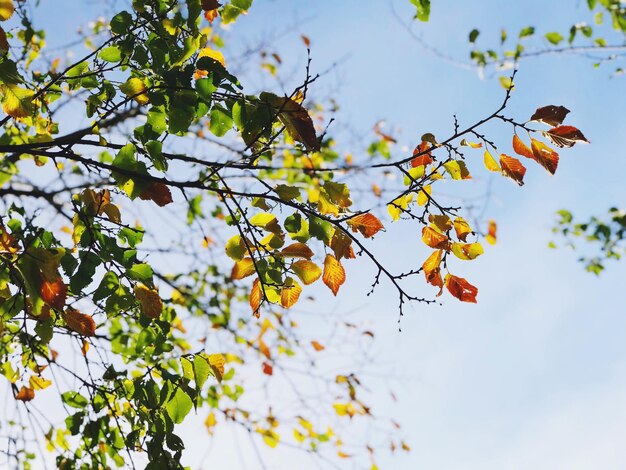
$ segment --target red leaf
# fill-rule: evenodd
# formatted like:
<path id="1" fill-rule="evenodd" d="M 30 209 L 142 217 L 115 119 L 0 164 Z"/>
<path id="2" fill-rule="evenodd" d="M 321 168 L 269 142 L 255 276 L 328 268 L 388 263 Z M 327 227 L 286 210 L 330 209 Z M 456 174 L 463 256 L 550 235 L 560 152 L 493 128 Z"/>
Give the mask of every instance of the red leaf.
<path id="1" fill-rule="evenodd" d="M 262 365 L 263 373 L 267 375 L 273 375 L 273 366 L 270 364 L 266 362 L 263 362 Z"/>
<path id="2" fill-rule="evenodd" d="M 154 182 L 143 190 L 139 197 L 143 200 L 151 200 L 161 207 L 173 202 L 172 196 L 169 187 L 163 183 L 159 182 Z"/>
<path id="3" fill-rule="evenodd" d="M 571 147 L 577 143 L 590 143 L 585 137 L 580 130 L 572 126 L 557 126 L 543 133 L 550 141 L 559 147 Z"/>
<path id="4" fill-rule="evenodd" d="M 414 150 L 413 155 L 417 155 L 411 162 L 411 167 L 425 166 L 433 162 L 432 156 L 430 152 L 430 148 L 427 142 L 421 142 Z"/>

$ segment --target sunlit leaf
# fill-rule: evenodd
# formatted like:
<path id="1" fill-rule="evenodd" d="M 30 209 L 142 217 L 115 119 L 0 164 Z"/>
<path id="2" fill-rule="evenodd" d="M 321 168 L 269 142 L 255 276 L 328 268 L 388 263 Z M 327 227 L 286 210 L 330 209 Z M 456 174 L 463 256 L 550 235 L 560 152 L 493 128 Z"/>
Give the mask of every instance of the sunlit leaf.
<path id="1" fill-rule="evenodd" d="M 519 160 L 513 157 L 501 153 L 500 158 L 500 164 L 504 175 L 514 180 L 517 184 L 521 186 L 524 184 L 523 179 L 527 169 L 523 166 Z"/>
<path id="2" fill-rule="evenodd" d="M 369 238 L 373 237 L 375 234 L 384 229 L 384 227 L 380 220 L 377 217 L 370 213 L 366 213 L 355 216 L 348 220 L 348 224 L 351 228 L 353 232 L 360 232 L 364 237 Z"/>
<path id="3" fill-rule="evenodd" d="M 466 241 L 467 236 L 473 232 L 473 230 L 465 219 L 459 216 L 457 216 L 454 220 L 453 224 L 457 238 L 462 241 Z"/>
<path id="4" fill-rule="evenodd" d="M 451 295 L 464 302 L 477 303 L 476 297 L 479 290 L 476 287 L 472 285 L 465 279 L 449 274 L 447 274 L 445 278 L 445 285 Z"/>
<path id="5" fill-rule="evenodd" d="M 319 279 L 322 275 L 322 271 L 320 267 L 311 261 L 307 260 L 300 260 L 291 264 L 291 268 L 304 284 L 307 285 L 311 284 Z"/>
<path id="6" fill-rule="evenodd" d="M 422 241 L 428 246 L 435 249 L 441 249 L 448 250 L 449 240 L 447 236 L 443 234 L 438 232 L 430 227 L 424 227 L 422 231 Z"/>
<path id="7" fill-rule="evenodd" d="M 332 255 L 329 254 L 325 257 L 323 274 L 322 279 L 325 285 L 329 287 L 335 296 L 338 294 L 339 289 L 346 279 L 345 271 L 341 263 Z"/>
<path id="8" fill-rule="evenodd" d="M 551 129 L 542 134 L 551 140 L 554 144 L 561 148 L 565 147 L 567 148 L 571 147 L 577 143 L 590 143 L 585 137 L 580 130 L 572 126 L 559 126 Z"/>
<path id="9" fill-rule="evenodd" d="M 94 319 L 90 315 L 84 314 L 73 308 L 67 308 L 63 317 L 68 328 L 84 336 L 90 337 L 95 335 L 96 325 Z"/>
<path id="10" fill-rule="evenodd" d="M 460 259 L 465 260 L 473 260 L 484 253 L 484 249 L 480 243 L 462 244 L 464 243 L 451 243 L 451 249 L 452 253 Z"/>
<path id="11" fill-rule="evenodd" d="M 488 150 L 485 150 L 484 155 L 484 164 L 486 168 L 490 171 L 495 172 L 501 172 L 501 169 L 499 165 L 495 159 Z"/>
<path id="12" fill-rule="evenodd" d="M 236 262 L 232 269 L 230 278 L 234 280 L 239 280 L 249 276 L 256 272 L 253 260 L 249 257 L 241 259 L 243 260 Z"/>
<path id="13" fill-rule="evenodd" d="M 557 168 L 559 160 L 558 154 L 552 149 L 543 143 L 534 139 L 531 139 L 531 145 L 532 151 L 536 161 L 547 170 L 550 174 L 554 174 Z"/>
<path id="14" fill-rule="evenodd" d="M 141 305 L 141 310 L 146 317 L 153 319 L 160 317 L 163 309 L 163 304 L 158 292 L 158 291 L 149 288 L 143 284 L 139 284 L 134 287 L 134 292 Z"/>
<path id="15" fill-rule="evenodd" d="M 302 288 L 296 280 L 291 277 L 287 277 L 281 289 L 281 305 L 285 308 L 289 308 L 293 306 L 298 300 L 302 292 Z"/>
<path id="16" fill-rule="evenodd" d="M 496 234 L 497 230 L 497 225 L 495 221 L 493 220 L 489 220 L 488 228 L 488 232 L 486 236 L 486 241 L 490 244 L 495 246 L 497 238 Z"/>

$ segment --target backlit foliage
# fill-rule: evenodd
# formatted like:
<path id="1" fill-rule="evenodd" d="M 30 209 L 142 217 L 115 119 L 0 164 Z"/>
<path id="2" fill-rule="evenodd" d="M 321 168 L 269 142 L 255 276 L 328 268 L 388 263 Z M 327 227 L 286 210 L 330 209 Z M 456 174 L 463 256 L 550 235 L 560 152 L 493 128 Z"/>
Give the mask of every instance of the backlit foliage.
<path id="1" fill-rule="evenodd" d="M 484 254 L 481 231 L 470 225 L 462 207 L 450 207 L 441 200 L 443 182 L 462 185 L 483 167 L 523 185 L 527 169 L 513 153 L 554 174 L 560 158 L 552 146 L 567 147 L 586 140 L 579 130 L 563 123 L 567 109 L 552 105 L 539 108 L 528 121 L 504 115 L 514 83 L 511 76 L 500 106 L 477 122 L 461 126 L 456 119 L 449 136 L 424 135 L 414 139 L 415 151 L 406 155 L 394 147 L 395 139 L 377 126 L 368 154 L 354 158 L 336 147 L 322 104 L 306 101 L 317 78 L 308 60 L 302 84 L 286 95 L 275 90 L 251 91 L 229 70 L 229 58 L 219 26 L 234 22 L 251 8 L 252 0 L 137 0 L 108 20 L 95 22 L 79 58 L 69 62 L 46 54 L 45 33 L 33 28 L 27 2 L 2 0 L 0 4 L 1 34 L 0 93 L 3 112 L 0 145 L 0 369 L 18 404 L 33 414 L 40 394 L 53 392 L 67 413 L 63 422 L 47 422 L 27 432 L 42 435 L 60 468 L 101 468 L 147 462 L 150 469 L 179 468 L 185 444 L 175 431 L 193 410 L 204 413 L 207 433 L 226 423 L 236 423 L 272 448 L 284 442 L 315 454 L 353 459 L 341 430 L 372 416 L 359 376 L 353 370 L 321 378 L 328 391 L 322 405 L 303 402 L 299 412 L 252 404 L 240 370 L 254 369 L 258 381 L 288 374 L 293 361 L 311 381 L 310 368 L 329 346 L 323 338 L 308 338 L 294 310 L 320 285 L 339 297 L 348 281 L 347 264 L 364 263 L 375 268 L 371 291 L 383 283 L 398 303 L 400 316 L 406 302 L 430 302 L 445 292 L 463 302 L 478 302 L 478 288 L 471 284 L 471 267 L 463 265 Z M 431 253 L 410 272 L 394 273 L 371 246 L 394 223 L 412 224 Z M 7 447 L 7 459 L 25 466 L 33 459 L 22 424 L 0 420 L 22 448 Z M 495 143 L 482 131 L 486 123 L 498 123 L 509 130 L 514 142 Z M 383 431 L 392 448 L 408 449 L 395 424 Z M 345 335 L 368 340 L 374 333 L 343 322 Z M 376 452 L 367 441 L 352 444 L 372 466 Z M 430 1 L 413 1 L 419 19 L 428 19 Z M 274 75 L 282 59 L 265 55 L 263 68 Z M 353 187 L 364 180 L 371 184 L 371 195 L 356 197 Z M 487 242 L 496 242 L 496 224 L 488 223 Z M 417 253 L 421 247 L 406 243 L 402 253 Z M 64 107 L 70 106 L 82 119 L 69 119 Z M 402 187 L 383 184 L 393 174 Z M 74 127 L 86 118 L 89 126 Z M 312 40 L 302 37 L 306 49 Z"/>

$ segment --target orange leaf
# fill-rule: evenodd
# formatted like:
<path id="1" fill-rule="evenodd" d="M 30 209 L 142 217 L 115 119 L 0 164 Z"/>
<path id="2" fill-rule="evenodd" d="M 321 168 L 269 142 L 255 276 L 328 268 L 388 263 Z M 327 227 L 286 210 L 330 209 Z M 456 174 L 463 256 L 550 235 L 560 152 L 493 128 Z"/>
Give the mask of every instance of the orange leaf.
<path id="1" fill-rule="evenodd" d="M 325 347 L 317 341 L 316 340 L 312 340 L 314 341 L 311 341 L 311 344 L 315 350 L 316 351 L 321 351 L 325 349 Z"/>
<path id="2" fill-rule="evenodd" d="M 477 303 L 476 296 L 478 292 L 477 288 L 469 283 L 466 279 L 449 274 L 447 274 L 445 278 L 445 284 L 449 292 L 455 297 L 461 301 L 466 302 Z"/>
<path id="3" fill-rule="evenodd" d="M 324 263 L 324 267 L 322 279 L 324 283 L 329 287 L 335 296 L 336 296 L 339 289 L 346 279 L 345 271 L 342 265 L 333 255 L 327 254 Z"/>
<path id="4" fill-rule="evenodd" d="M 550 174 L 554 174 L 557 168 L 559 159 L 558 154 L 552 149 L 543 143 L 534 139 L 531 139 L 531 145 L 534 156 L 536 161 L 546 169 Z"/>
<path id="5" fill-rule="evenodd" d="M 437 215 L 431 214 L 429 217 L 429 222 L 437 228 L 442 232 L 450 230 L 453 226 L 452 222 L 448 216 L 444 214 Z"/>
<path id="6" fill-rule="evenodd" d="M 573 146 L 576 142 L 586 143 L 590 143 L 585 137 L 580 130 L 572 126 L 559 126 L 542 133 L 556 145 L 561 148 L 566 147 L 568 148 Z"/>
<path id="7" fill-rule="evenodd" d="M 311 261 L 307 260 L 299 260 L 291 265 L 291 268 L 304 284 L 307 285 L 311 284 L 316 281 L 320 278 L 322 274 L 322 270 L 316 264 Z"/>
<path id="8" fill-rule="evenodd" d="M 273 375 L 273 366 L 270 364 L 266 362 L 263 362 L 262 365 L 262 369 L 264 374 L 269 375 Z"/>
<path id="9" fill-rule="evenodd" d="M 533 152 L 515 133 L 513 139 L 512 146 L 513 144 L 513 149 L 518 155 L 523 156 L 530 159 L 535 159 Z"/>
<path id="10" fill-rule="evenodd" d="M 22 386 L 21 388 L 15 397 L 17 401 L 18 400 L 25 402 L 31 401 L 35 396 L 34 390 L 33 389 L 28 387 Z"/>
<path id="11" fill-rule="evenodd" d="M 340 260 L 343 258 L 350 259 L 356 258 L 352 246 L 352 241 L 349 236 L 345 234 L 342 230 L 336 230 L 331 240 L 330 247 L 333 251 L 337 259 Z"/>
<path id="12" fill-rule="evenodd" d="M 281 290 L 281 305 L 285 308 L 289 308 L 293 306 L 298 300 L 302 292 L 302 288 L 297 281 L 290 277 L 287 277 L 283 286 Z"/>
<path id="13" fill-rule="evenodd" d="M 422 231 L 422 239 L 425 244 L 430 247 L 436 249 L 448 249 L 449 241 L 447 236 L 438 232 L 430 227 L 424 227 Z"/>
<path id="14" fill-rule="evenodd" d="M 143 314 L 147 317 L 151 319 L 157 318 L 161 315 L 163 307 L 162 301 L 157 291 L 149 288 L 144 285 L 137 285 L 134 289 L 135 296 L 139 300 Z"/>
<path id="15" fill-rule="evenodd" d="M 96 326 L 95 322 L 91 316 L 80 312 L 72 308 L 67 308 L 63 317 L 68 328 L 84 336 L 90 337 L 95 335 Z"/>
<path id="16" fill-rule="evenodd" d="M 232 269 L 230 278 L 233 280 L 239 280 L 249 276 L 255 273 L 255 267 L 252 258 L 247 257 L 235 263 Z"/>
<path id="17" fill-rule="evenodd" d="M 440 270 L 440 265 L 442 258 L 442 250 L 436 250 L 429 256 L 423 264 L 422 268 L 425 274 L 426 282 L 434 286 L 439 287 L 443 287 L 443 281 L 441 277 Z"/>
<path id="18" fill-rule="evenodd" d="M 49 305 L 57 310 L 61 310 L 65 305 L 67 293 L 67 287 L 63 282 L 60 277 L 51 282 L 43 278 L 41 284 L 40 293 L 43 300 Z"/>
<path id="19" fill-rule="evenodd" d="M 255 317 L 259 318 L 260 314 L 259 310 L 261 303 L 263 295 L 259 280 L 260 279 L 256 278 L 253 283 L 249 299 L 250 306 Z"/>
<path id="20" fill-rule="evenodd" d="M 384 229 L 384 226 L 378 218 L 372 214 L 366 213 L 354 217 L 348 220 L 348 224 L 351 228 L 353 232 L 359 231 L 364 237 L 369 238 L 374 236 L 379 231 Z"/>
<path id="21" fill-rule="evenodd" d="M 419 155 L 411 160 L 411 166 L 414 168 L 420 166 L 425 166 L 433 162 L 432 156 L 430 152 L 430 148 L 427 142 L 421 142 L 414 150 L 413 155 Z"/>
<path id="22" fill-rule="evenodd" d="M 487 235 L 486 236 L 486 240 L 489 244 L 494 245 L 496 244 L 497 236 L 496 238 L 497 227 L 496 222 L 493 220 L 489 220 L 488 231 Z"/>
<path id="23" fill-rule="evenodd" d="M 309 259 L 314 255 L 313 251 L 304 243 L 294 243 L 286 247 L 281 250 L 280 254 L 286 257 L 304 258 Z"/>
<path id="24" fill-rule="evenodd" d="M 301 35 L 301 38 L 303 42 L 307 48 L 311 46 L 310 45 L 311 43 L 309 37 L 305 35 Z"/>
<path id="25" fill-rule="evenodd" d="M 526 170 L 526 169 L 519 160 L 513 157 L 503 154 L 500 157 L 500 164 L 504 175 L 514 180 L 520 186 L 524 185 L 523 180 Z"/>
<path id="26" fill-rule="evenodd" d="M 161 207 L 173 202 L 172 196 L 169 187 L 163 183 L 159 182 L 154 182 L 147 187 L 147 188 L 143 190 L 139 196 L 143 200 L 151 200 Z"/>

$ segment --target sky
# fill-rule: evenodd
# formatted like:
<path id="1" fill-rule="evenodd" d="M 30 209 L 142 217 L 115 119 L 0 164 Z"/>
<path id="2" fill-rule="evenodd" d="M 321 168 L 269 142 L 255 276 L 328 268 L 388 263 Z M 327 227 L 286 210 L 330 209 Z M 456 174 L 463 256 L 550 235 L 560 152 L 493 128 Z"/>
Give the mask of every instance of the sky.
<path id="1" fill-rule="evenodd" d="M 339 300 L 321 293 L 315 309 L 350 311 L 357 307 L 360 319 L 371 324 L 378 334 L 374 347 L 387 375 L 404 378 L 391 384 L 399 400 L 380 411 L 400 418 L 411 453 L 378 461 L 381 468 L 408 469 L 617 469 L 626 466 L 626 321 L 623 304 L 626 264 L 613 262 L 599 278 L 585 272 L 572 250 L 548 248 L 555 211 L 567 207 L 584 218 L 624 204 L 623 163 L 625 155 L 622 139 L 626 132 L 624 78 L 610 78 L 610 68 L 593 69 L 590 61 L 570 56 L 547 56 L 522 62 L 508 113 L 525 121 L 539 105 L 561 104 L 572 110 L 567 121 L 581 129 L 592 144 L 563 151 L 557 173 L 553 178 L 538 166 L 529 166 L 523 189 L 499 176 L 489 183 L 492 191 L 485 215 L 498 221 L 498 245 L 487 248 L 484 256 L 458 270 L 480 288 L 477 305 L 461 304 L 447 296 L 441 306 L 414 305 L 405 313 L 399 333 L 396 295 L 387 285 L 365 300 L 374 273 L 367 265 L 346 265 L 349 282 Z M 384 118 L 403 144 L 411 147 L 425 131 L 444 136 L 451 129 L 453 113 L 468 124 L 498 108 L 503 91 L 494 77 L 481 78 L 475 69 L 461 68 L 426 51 L 404 28 L 412 16 L 408 0 L 372 0 L 318 1 L 256 0 L 249 14 L 234 27 L 233 37 L 242 37 L 242 47 L 276 33 L 272 46 L 297 73 L 304 56 L 300 33 L 311 37 L 314 70 L 324 71 L 336 64 L 320 81 L 313 93 L 333 94 L 342 108 L 336 116 L 338 129 L 365 136 L 375 122 Z M 570 25 L 589 17 L 582 2 L 571 0 L 508 2 L 489 0 L 470 2 L 433 0 L 431 22 L 409 25 L 413 32 L 441 50 L 467 63 L 467 35 L 474 26 L 480 30 L 479 45 L 497 44 L 501 26 L 513 32 L 531 23 L 538 31 L 567 30 Z M 191 430 L 186 434 L 190 455 L 188 464 L 195 468 L 258 469 L 251 447 L 232 443 L 241 437 L 220 434 L 212 444 Z M 392 266 L 421 265 L 428 253 L 421 245 L 415 227 L 393 226 L 373 246 Z M 52 43 L 90 8 L 72 15 L 62 13 L 75 2 L 67 0 L 43 0 L 42 6 L 56 22 L 48 40 Z M 268 469 L 293 468 L 293 452 L 261 450 Z M 494 128 L 491 137 L 500 142 L 510 141 L 510 130 Z M 318 468 L 315 464 L 299 459 L 298 469 Z M 381 379 L 374 379 L 381 392 L 390 385 Z M 248 84 L 260 87 L 262 80 L 251 75 Z M 486 184 L 484 171 L 475 185 Z M 483 158 L 476 152 L 477 166 Z"/>

